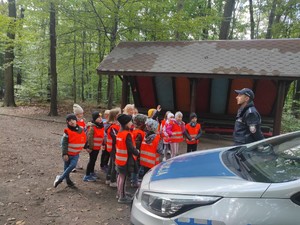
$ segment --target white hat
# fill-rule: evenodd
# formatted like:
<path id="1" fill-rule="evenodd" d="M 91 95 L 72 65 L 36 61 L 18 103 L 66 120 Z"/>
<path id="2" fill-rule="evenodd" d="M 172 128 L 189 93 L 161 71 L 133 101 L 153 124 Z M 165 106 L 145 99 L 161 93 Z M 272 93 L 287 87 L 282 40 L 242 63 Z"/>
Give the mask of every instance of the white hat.
<path id="1" fill-rule="evenodd" d="M 170 112 L 169 114 L 168 112 L 167 119 L 171 119 L 169 118 L 174 117 L 174 114 Z"/>
<path id="2" fill-rule="evenodd" d="M 75 115 L 78 114 L 82 114 L 84 112 L 81 106 L 77 104 L 74 104 L 73 107 L 73 112 Z"/>

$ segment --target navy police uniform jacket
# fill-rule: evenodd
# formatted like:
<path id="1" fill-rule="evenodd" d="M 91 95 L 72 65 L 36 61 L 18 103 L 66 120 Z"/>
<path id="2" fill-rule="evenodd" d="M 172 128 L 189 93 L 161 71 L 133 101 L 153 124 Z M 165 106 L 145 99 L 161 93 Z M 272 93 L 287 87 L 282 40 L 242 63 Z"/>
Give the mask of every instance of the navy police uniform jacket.
<path id="1" fill-rule="evenodd" d="M 236 118 L 233 136 L 234 138 L 235 145 L 238 145 L 245 144 L 253 142 L 264 139 L 264 137 L 261 131 L 261 117 L 254 106 L 253 102 L 249 102 L 245 107 L 239 109 Z"/>

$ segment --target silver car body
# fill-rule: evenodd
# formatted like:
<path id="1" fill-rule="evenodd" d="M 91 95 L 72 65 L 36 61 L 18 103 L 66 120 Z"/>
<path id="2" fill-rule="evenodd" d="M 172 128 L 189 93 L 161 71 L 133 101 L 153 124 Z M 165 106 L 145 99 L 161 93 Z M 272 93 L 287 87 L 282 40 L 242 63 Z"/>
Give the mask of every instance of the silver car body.
<path id="1" fill-rule="evenodd" d="M 296 193 L 300 193 L 300 179 L 286 182 L 276 183 L 266 183 L 249 181 L 238 176 L 229 169 L 223 162 L 221 157 L 222 153 L 233 147 L 227 147 L 218 149 L 208 150 L 185 154 L 178 156 L 160 164 L 148 172 L 144 177 L 140 188 L 137 192 L 134 199 L 131 212 L 131 222 L 135 225 L 145 224 L 146 225 L 157 225 L 161 224 L 168 225 L 272 225 L 300 225 L 300 206 L 291 201 L 290 197 Z M 142 194 L 147 192 L 158 193 L 163 195 L 178 194 L 192 196 L 220 196 L 221 199 L 212 204 L 200 206 L 169 218 L 159 216 L 151 212 L 142 205 Z"/>

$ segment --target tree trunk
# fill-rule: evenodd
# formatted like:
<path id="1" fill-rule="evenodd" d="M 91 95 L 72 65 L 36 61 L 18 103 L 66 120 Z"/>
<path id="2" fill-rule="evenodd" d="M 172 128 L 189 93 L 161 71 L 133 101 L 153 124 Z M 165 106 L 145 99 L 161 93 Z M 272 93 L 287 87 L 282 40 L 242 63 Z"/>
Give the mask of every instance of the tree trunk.
<path id="1" fill-rule="evenodd" d="M 233 38 L 234 32 L 235 27 L 236 29 L 236 19 L 237 15 L 236 15 L 238 4 L 239 6 L 239 0 L 237 0 L 236 4 L 235 2 L 236 7 L 234 7 L 233 12 L 232 21 L 232 25 L 230 30 L 230 34 L 228 38 L 230 40 L 234 39 Z"/>
<path id="2" fill-rule="evenodd" d="M 277 6 L 277 0 L 273 0 L 272 6 L 269 16 L 268 26 L 266 35 L 266 39 L 271 39 L 272 37 L 272 28 L 274 21 L 276 8 Z"/>
<path id="3" fill-rule="evenodd" d="M 81 77 L 81 99 L 84 103 L 85 100 L 84 91 L 84 82 L 85 66 L 86 60 L 85 45 L 86 37 L 86 33 L 87 32 L 83 31 L 82 36 L 82 59 L 81 66 L 82 64 Z"/>
<path id="4" fill-rule="evenodd" d="M 56 116 L 58 115 L 57 106 L 57 79 L 56 60 L 56 11 L 55 6 L 53 2 L 50 2 L 50 51 L 50 64 L 51 84 L 51 99 L 49 116 Z"/>
<path id="5" fill-rule="evenodd" d="M 77 101 L 77 85 L 76 68 L 76 55 L 77 53 L 76 32 L 74 32 L 74 44 L 73 61 L 73 90 L 72 88 L 73 100 L 75 104 Z"/>
<path id="6" fill-rule="evenodd" d="M 203 40 L 207 40 L 209 36 L 209 32 L 208 34 L 209 30 L 207 26 L 206 28 L 203 29 L 203 33 L 202 35 L 203 39 L 202 37 Z M 211 0 L 208 0 L 207 3 L 207 11 L 211 12 L 209 11 L 211 11 L 211 7 L 212 3 Z M 207 16 L 207 14 L 206 12 L 204 16 Z"/>
<path id="7" fill-rule="evenodd" d="M 111 52 L 114 48 L 116 44 L 117 34 L 118 30 L 119 18 L 119 13 L 121 1 L 119 0 L 118 1 L 116 7 L 114 18 L 114 20 L 111 34 L 110 45 L 110 50 Z M 110 109 L 112 108 L 114 96 L 114 76 L 109 76 L 108 79 L 108 91 L 107 89 L 108 97 L 108 103 L 107 108 Z"/>
<path id="8" fill-rule="evenodd" d="M 5 68 L 4 73 L 5 85 L 4 102 L 4 106 L 10 107 L 14 107 L 16 106 L 14 96 L 14 87 L 13 66 L 13 62 L 15 57 L 14 54 L 14 49 L 15 29 L 16 9 L 15 0 L 8 0 L 8 6 L 9 16 L 12 19 L 9 25 L 10 28 L 8 33 L 7 33 L 10 43 L 8 43 L 8 47 L 5 49 L 4 62 Z"/>
<path id="9" fill-rule="evenodd" d="M 184 3 L 184 0 L 178 0 L 177 3 L 177 13 L 180 13 L 182 11 Z M 177 29 L 175 32 L 175 38 L 177 41 L 181 40 L 182 36 L 181 32 Z"/>
<path id="10" fill-rule="evenodd" d="M 249 6 L 250 22 L 250 29 L 251 27 L 250 31 L 250 35 L 251 39 L 254 39 L 255 25 L 253 11 L 253 1 L 251 0 L 249 0 Z"/>
<path id="11" fill-rule="evenodd" d="M 230 24 L 232 19 L 232 15 L 234 10 L 235 2 L 235 0 L 227 0 L 224 7 L 223 19 L 221 25 L 219 37 L 220 40 L 227 40 L 228 38 L 229 33 L 230 29 Z"/>
<path id="12" fill-rule="evenodd" d="M 98 75 L 99 79 L 98 77 L 97 95 L 97 103 L 100 104 L 100 101 L 101 103 L 103 97 L 102 92 L 102 75 Z M 104 48 L 101 48 L 101 32 L 102 31 L 98 30 L 98 48 L 99 62 L 103 62 L 102 61 L 104 57 Z"/>

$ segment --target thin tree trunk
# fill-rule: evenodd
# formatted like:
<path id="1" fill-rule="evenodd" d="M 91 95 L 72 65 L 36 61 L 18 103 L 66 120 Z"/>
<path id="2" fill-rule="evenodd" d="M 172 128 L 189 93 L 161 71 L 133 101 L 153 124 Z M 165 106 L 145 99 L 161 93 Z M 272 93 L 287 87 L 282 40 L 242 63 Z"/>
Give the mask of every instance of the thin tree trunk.
<path id="1" fill-rule="evenodd" d="M 75 104 L 77 101 L 77 85 L 76 68 L 76 61 L 77 47 L 76 32 L 74 32 L 74 44 L 73 61 L 73 90 L 72 88 L 73 100 Z"/>
<path id="2" fill-rule="evenodd" d="M 84 101 L 85 101 L 84 90 L 84 80 L 85 68 L 86 56 L 85 49 L 86 33 L 87 32 L 83 31 L 82 38 L 82 63 L 81 80 L 81 100 Z"/>
<path id="3" fill-rule="evenodd" d="M 219 37 L 220 40 L 227 40 L 228 38 L 229 33 L 230 29 L 230 24 L 232 19 L 232 15 L 234 10 L 235 2 L 235 0 L 227 0 L 225 4 L 224 9 L 223 19 L 221 25 Z"/>
<path id="4" fill-rule="evenodd" d="M 97 102 L 99 105 L 102 99 L 102 75 L 97 75 L 99 76 L 98 80 L 97 93 Z M 98 48 L 99 62 L 101 62 L 103 60 L 104 56 L 105 55 L 101 53 L 104 52 L 103 48 L 101 48 L 101 32 L 102 31 L 98 30 Z"/>
<path id="5" fill-rule="evenodd" d="M 255 25 L 253 11 L 253 1 L 251 0 L 249 0 L 249 6 L 250 22 L 250 29 L 251 27 L 250 31 L 250 35 L 251 39 L 254 39 Z"/>
<path id="6" fill-rule="evenodd" d="M 119 13 L 121 1 L 119 0 L 118 0 L 114 17 L 114 21 L 112 29 L 110 44 L 110 50 L 111 52 L 114 48 L 116 44 L 117 34 L 118 30 L 119 18 Z M 112 108 L 114 96 L 114 76 L 109 76 L 108 79 L 108 91 L 107 89 L 108 97 L 108 103 L 107 108 L 110 109 Z"/>
<path id="7" fill-rule="evenodd" d="M 177 3 L 177 13 L 180 13 L 182 11 L 184 3 L 184 0 L 178 0 Z M 181 32 L 177 29 L 175 32 L 175 38 L 177 41 L 181 40 L 182 36 Z"/>
<path id="8" fill-rule="evenodd" d="M 8 0 L 8 5 L 9 17 L 12 19 L 9 25 L 10 26 L 10 30 L 7 34 L 9 41 L 8 46 L 5 51 L 4 60 L 5 69 L 4 71 L 5 87 L 4 102 L 4 106 L 11 107 L 12 107 L 16 106 L 14 96 L 14 87 L 13 66 L 13 62 L 15 57 L 14 54 L 14 48 L 15 30 L 16 10 L 15 0 Z"/>
<path id="9" fill-rule="evenodd" d="M 50 64 L 51 84 L 51 98 L 50 111 L 49 116 L 56 116 L 58 115 L 57 108 L 57 79 L 56 60 L 56 11 L 55 6 L 53 2 L 50 2 Z"/>
<path id="10" fill-rule="evenodd" d="M 272 37 L 272 28 L 274 21 L 276 8 L 277 6 L 277 0 L 273 0 L 272 6 L 269 16 L 268 26 L 266 35 L 266 39 L 271 39 Z"/>
<path id="11" fill-rule="evenodd" d="M 230 34 L 228 39 L 231 39 L 229 40 L 233 39 L 233 32 L 236 27 L 236 16 L 237 18 L 236 11 L 237 13 L 237 8 L 239 5 L 239 0 L 237 0 L 236 4 L 235 4 L 236 6 L 233 11 L 232 21 L 232 25 L 230 30 Z"/>
<path id="12" fill-rule="evenodd" d="M 208 27 L 205 27 L 203 30 L 203 35 L 202 33 L 203 40 L 207 40 L 209 35 L 208 33 L 209 31 Z M 211 0 L 208 0 L 207 3 L 207 11 L 209 11 L 210 13 L 211 9 L 211 4 L 212 4 Z M 207 14 L 206 12 L 204 16 L 207 16 Z"/>

